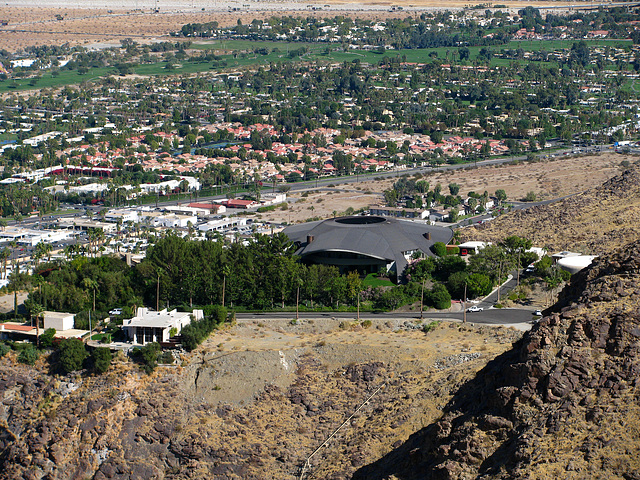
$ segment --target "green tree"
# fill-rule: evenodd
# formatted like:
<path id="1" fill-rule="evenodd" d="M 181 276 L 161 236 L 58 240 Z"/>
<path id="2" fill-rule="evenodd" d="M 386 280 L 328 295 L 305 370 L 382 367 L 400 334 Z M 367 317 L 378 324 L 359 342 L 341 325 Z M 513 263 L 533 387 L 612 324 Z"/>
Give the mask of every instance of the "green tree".
<path id="1" fill-rule="evenodd" d="M 455 273 L 467 270 L 467 265 L 464 259 L 458 256 L 449 255 L 438 259 L 434 273 L 434 277 L 440 281 L 447 281 L 450 276 Z"/>
<path id="2" fill-rule="evenodd" d="M 535 264 L 534 271 L 535 275 L 541 278 L 549 276 L 553 263 L 551 256 L 546 255 Z"/>
<path id="3" fill-rule="evenodd" d="M 432 257 L 428 257 L 416 263 L 415 263 L 410 273 L 412 280 L 420 281 L 424 279 L 429 279 L 434 271 L 436 266 L 436 260 Z"/>
<path id="4" fill-rule="evenodd" d="M 435 284 L 429 294 L 427 299 L 427 303 L 437 309 L 446 309 L 451 307 L 451 296 L 443 284 Z"/>
<path id="5" fill-rule="evenodd" d="M 145 372 L 149 375 L 157 366 L 157 359 L 160 352 L 161 348 L 159 344 L 155 342 L 144 345 L 140 350 L 140 354 L 142 358 Z"/>
<path id="6" fill-rule="evenodd" d="M 446 256 L 446 245 L 442 242 L 435 242 L 431 248 L 434 254 L 439 257 L 443 257 Z"/>
<path id="7" fill-rule="evenodd" d="M 528 239 L 514 235 L 512 235 L 499 242 L 499 245 L 504 248 L 507 254 L 511 256 L 516 256 L 522 254 L 532 246 L 532 241 Z"/>
<path id="8" fill-rule="evenodd" d="M 495 195 L 497 199 L 499 204 L 502 204 L 505 200 L 506 202 L 507 197 L 506 193 L 504 189 L 499 189 L 495 191 Z"/>
<path id="9" fill-rule="evenodd" d="M 468 275 L 466 280 L 467 286 L 467 294 L 468 298 L 483 297 L 487 295 L 491 292 L 493 286 L 490 277 L 481 273 L 472 273 Z"/>
<path id="10" fill-rule="evenodd" d="M 69 339 L 65 339 L 61 341 L 58 348 L 59 354 L 60 367 L 65 374 L 81 369 L 84 361 L 88 355 L 84 343 L 80 340 L 76 338 L 71 338 Z"/>
<path id="11" fill-rule="evenodd" d="M 52 347 L 53 343 L 53 338 L 55 337 L 56 331 L 56 330 L 52 328 L 47 328 L 44 332 L 40 337 L 40 345 L 45 348 L 49 348 Z"/>
<path id="12" fill-rule="evenodd" d="M 93 369 L 95 373 L 100 374 L 105 373 L 109 368 L 111 364 L 112 359 L 112 355 L 110 349 L 105 347 L 100 347 L 93 350 L 91 354 L 91 361 Z"/>
<path id="13" fill-rule="evenodd" d="M 18 362 L 29 365 L 34 365 L 38 359 L 39 355 L 38 351 L 32 345 L 28 345 L 27 347 L 22 350 L 18 356 Z"/>
<path id="14" fill-rule="evenodd" d="M 469 274 L 464 271 L 459 271 L 451 274 L 448 278 L 446 285 L 447 290 L 450 294 L 452 298 L 463 299 L 464 295 L 465 286 L 467 283 Z M 467 297 L 471 297 L 470 293 L 467 291 Z"/>

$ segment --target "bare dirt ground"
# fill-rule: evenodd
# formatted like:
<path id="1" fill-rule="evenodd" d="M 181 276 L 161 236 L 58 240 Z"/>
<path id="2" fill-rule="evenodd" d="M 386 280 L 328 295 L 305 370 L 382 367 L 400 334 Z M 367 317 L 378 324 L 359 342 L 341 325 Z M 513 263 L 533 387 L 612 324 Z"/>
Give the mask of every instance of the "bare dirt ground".
<path id="1" fill-rule="evenodd" d="M 336 320 L 303 320 L 296 326 L 285 320 L 245 321 L 216 333 L 183 364 L 180 375 L 185 396 L 201 404 L 205 411 L 220 412 L 221 405 L 231 408 L 235 417 L 250 419 L 242 428 L 244 445 L 258 443 L 273 452 L 273 457 L 286 459 L 287 466 L 298 465 L 378 387 L 386 386 L 313 460 L 311 478 L 348 478 L 358 465 L 378 458 L 418 429 L 434 420 L 450 397 L 450 387 L 471 376 L 493 358 L 508 349 L 522 333 L 511 328 L 483 327 L 444 322 L 427 334 L 403 320 L 375 321 L 368 329 L 355 322 Z M 232 425 L 215 415 L 205 415 L 201 420 L 191 422 L 182 429 L 185 436 L 197 427 L 204 436 L 209 438 L 209 448 L 234 447 L 235 439 L 227 437 Z M 265 457 L 265 464 L 250 473 L 277 478 L 293 478 L 281 470 L 284 465 Z"/>
<path id="2" fill-rule="evenodd" d="M 426 10 L 448 9 L 453 10 L 481 2 L 451 1 L 445 3 L 433 0 L 295 2 L 296 1 L 254 2 L 248 0 L 245 2 L 226 0 L 224 1 L 169 0 L 169 1 L 154 1 L 154 0 L 117 0 L 113 2 L 91 0 L 44 0 L 34 3 L 26 0 L 7 1 L 0 9 L 0 19 L 9 23 L 0 28 L 0 48 L 13 52 L 35 45 L 59 45 L 68 43 L 72 45 L 86 45 L 113 42 L 117 45 L 121 39 L 130 37 L 141 43 L 170 39 L 169 33 L 179 30 L 186 23 L 201 23 L 216 21 L 221 26 L 235 25 L 240 19 L 243 23 L 250 23 L 253 19 L 264 19 L 282 15 L 304 16 L 303 17 L 325 17 L 346 14 L 371 20 L 416 15 Z M 524 8 L 525 6 L 548 6 L 551 2 L 539 2 L 508 1 L 503 3 L 511 8 Z M 406 9 L 399 12 L 388 12 L 391 5 L 402 6 Z M 319 11 L 313 11 L 311 5 L 319 5 L 324 9 Z M 563 2 L 552 2 L 555 8 Z"/>
<path id="3" fill-rule="evenodd" d="M 0 295 L 0 312 L 5 313 L 13 311 L 14 307 L 14 294 L 12 293 L 10 294 Z M 18 292 L 17 299 L 18 306 L 22 305 L 28 296 L 28 292 Z"/>
<path id="4" fill-rule="evenodd" d="M 430 184 L 431 188 L 440 183 L 444 192 L 448 193 L 448 185 L 453 182 L 461 185 L 460 192 L 463 196 L 472 191 L 483 193 L 486 189 L 492 196 L 497 189 L 504 189 L 509 200 L 519 200 L 529 192 L 534 192 L 539 200 L 557 198 L 572 194 L 578 193 L 601 184 L 621 171 L 620 162 L 626 158 L 614 153 L 604 153 L 599 155 L 573 157 L 565 156 L 534 163 L 509 164 L 443 172 L 433 172 L 423 177 Z M 261 220 L 276 222 L 299 223 L 315 217 L 326 218 L 343 213 L 350 207 L 356 210 L 383 202 L 382 192 L 390 187 L 397 180 L 396 176 L 381 180 L 369 180 L 353 184 L 326 189 L 313 190 L 289 195 L 290 202 L 286 210 L 279 209 L 275 211 L 257 215 Z"/>

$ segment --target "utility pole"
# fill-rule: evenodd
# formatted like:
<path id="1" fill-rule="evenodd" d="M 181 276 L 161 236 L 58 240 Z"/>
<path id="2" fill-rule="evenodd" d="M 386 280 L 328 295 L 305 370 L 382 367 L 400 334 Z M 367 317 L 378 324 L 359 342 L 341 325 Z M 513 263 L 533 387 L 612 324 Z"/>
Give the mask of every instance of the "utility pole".
<path id="1" fill-rule="evenodd" d="M 500 296 L 501 282 L 501 278 L 502 260 L 499 265 L 499 273 L 498 282 L 497 299 L 497 303 L 500 303 Z"/>
<path id="2" fill-rule="evenodd" d="M 424 297 L 425 280 L 423 277 L 421 292 L 421 297 L 420 316 L 421 321 L 424 317 L 423 317 Z"/>
<path id="3" fill-rule="evenodd" d="M 466 323 L 466 315 L 467 311 L 466 307 L 467 293 L 467 284 L 465 280 L 464 286 L 464 290 L 463 307 L 463 323 Z"/>
<path id="4" fill-rule="evenodd" d="M 297 288 L 296 299 L 296 320 L 300 319 L 299 318 L 299 293 L 300 287 L 298 284 Z"/>
<path id="5" fill-rule="evenodd" d="M 156 301 L 156 311 L 159 311 L 159 300 L 160 282 L 160 277 L 158 272 L 157 277 L 157 282 Z"/>

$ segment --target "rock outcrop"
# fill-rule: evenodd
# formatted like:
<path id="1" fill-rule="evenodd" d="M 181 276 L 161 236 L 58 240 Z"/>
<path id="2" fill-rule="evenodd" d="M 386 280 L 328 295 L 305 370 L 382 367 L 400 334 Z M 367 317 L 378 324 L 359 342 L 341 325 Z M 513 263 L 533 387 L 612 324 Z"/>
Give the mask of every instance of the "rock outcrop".
<path id="1" fill-rule="evenodd" d="M 600 257 L 588 268 L 576 275 L 562 293 L 553 313 L 545 317 L 510 350 L 489 363 L 474 379 L 463 386 L 446 407 L 440 420 L 413 435 L 407 442 L 378 462 L 360 469 L 354 478 L 388 478 L 394 475 L 403 479 L 432 478 L 437 479 L 506 478 L 637 478 L 640 460 L 640 241 L 635 241 L 612 255 Z"/>

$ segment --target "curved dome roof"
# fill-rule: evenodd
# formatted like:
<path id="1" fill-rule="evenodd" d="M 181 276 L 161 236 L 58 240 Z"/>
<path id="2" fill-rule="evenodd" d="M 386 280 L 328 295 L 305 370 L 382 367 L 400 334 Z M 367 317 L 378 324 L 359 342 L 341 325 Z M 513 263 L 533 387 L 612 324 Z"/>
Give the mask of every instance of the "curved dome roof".
<path id="1" fill-rule="evenodd" d="M 427 224 L 377 216 L 350 216 L 291 226 L 284 231 L 292 241 L 301 245 L 297 253 L 303 257 L 320 252 L 348 252 L 385 260 L 389 263 L 396 261 L 396 272 L 401 273 L 406 265 L 405 252 L 419 250 L 430 256 L 430 248 L 433 243 L 439 241 L 446 243 L 453 237 L 450 229 L 431 226 Z"/>

